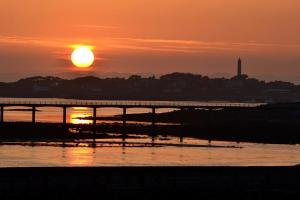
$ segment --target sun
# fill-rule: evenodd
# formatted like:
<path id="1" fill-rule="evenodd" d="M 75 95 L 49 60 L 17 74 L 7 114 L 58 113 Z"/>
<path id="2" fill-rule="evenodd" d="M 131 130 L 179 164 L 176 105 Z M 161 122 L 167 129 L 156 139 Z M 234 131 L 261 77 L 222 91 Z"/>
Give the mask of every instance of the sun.
<path id="1" fill-rule="evenodd" d="M 94 62 L 94 55 L 90 47 L 86 46 L 80 46 L 76 47 L 74 51 L 73 51 L 71 56 L 71 60 L 74 65 L 79 68 L 87 68 L 91 66 Z"/>

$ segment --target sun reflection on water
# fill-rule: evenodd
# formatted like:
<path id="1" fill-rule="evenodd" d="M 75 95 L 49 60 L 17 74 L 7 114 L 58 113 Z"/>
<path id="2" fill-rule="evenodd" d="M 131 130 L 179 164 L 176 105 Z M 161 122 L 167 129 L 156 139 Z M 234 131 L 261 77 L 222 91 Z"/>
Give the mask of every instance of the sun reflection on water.
<path id="1" fill-rule="evenodd" d="M 94 155 L 95 153 L 93 148 L 88 148 L 82 147 L 80 148 L 68 148 L 67 152 L 66 153 L 67 161 L 69 165 L 80 166 L 89 166 L 93 164 L 94 163 L 95 155 Z"/>
<path id="2" fill-rule="evenodd" d="M 88 119 L 84 119 L 82 118 L 91 117 L 91 115 L 89 114 L 73 113 L 71 113 L 70 116 L 70 123 L 73 124 L 92 124 L 93 121 Z"/>

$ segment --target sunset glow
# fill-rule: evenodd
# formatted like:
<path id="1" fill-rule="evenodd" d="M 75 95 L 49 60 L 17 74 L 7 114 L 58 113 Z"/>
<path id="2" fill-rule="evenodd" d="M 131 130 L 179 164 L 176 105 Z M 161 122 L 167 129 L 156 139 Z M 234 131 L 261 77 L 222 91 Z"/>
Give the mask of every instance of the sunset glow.
<path id="1" fill-rule="evenodd" d="M 300 54 L 300 1 L 294 0 L 266 0 L 260 1 L 246 0 L 242 1 L 238 0 L 172 0 L 167 1 L 155 0 L 142 1 L 138 0 L 105 0 L 101 1 L 91 0 L 83 1 L 61 0 L 43 1 L 33 0 L 20 4 L 20 0 L 3 0 L 1 4 L 0 21 L 1 25 L 0 38 L 0 57 L 1 81 L 15 81 L 33 74 L 62 76 L 75 78 L 74 72 L 83 75 L 86 71 L 106 77 L 120 76 L 125 77 L 130 74 L 149 74 L 159 76 L 172 72 L 185 72 L 218 77 L 231 77 L 236 73 L 233 64 L 240 55 L 245 62 L 245 69 L 249 75 L 269 81 L 282 80 L 300 84 L 299 72 Z M 70 62 L 71 52 L 75 50 L 74 46 L 95 46 L 96 48 L 90 48 L 95 56 L 96 62 L 92 62 L 92 54 L 87 62 L 81 56 Z"/>
<path id="2" fill-rule="evenodd" d="M 91 49 L 92 48 L 90 48 L 86 46 L 78 46 L 73 52 L 71 56 L 71 60 L 73 64 L 77 67 L 82 68 L 87 68 L 91 66 L 93 64 L 94 60 L 94 55 Z"/>
<path id="3" fill-rule="evenodd" d="M 136 196 L 145 199 L 192 199 L 206 197 L 213 199 L 236 197 L 250 199 L 281 196 L 296 199 L 300 197 L 300 133 L 300 25 L 300 0 L 83 0 L 0 0 L 0 195 L 1 199 L 92 199 L 96 194 L 98 198 L 119 199 Z"/>

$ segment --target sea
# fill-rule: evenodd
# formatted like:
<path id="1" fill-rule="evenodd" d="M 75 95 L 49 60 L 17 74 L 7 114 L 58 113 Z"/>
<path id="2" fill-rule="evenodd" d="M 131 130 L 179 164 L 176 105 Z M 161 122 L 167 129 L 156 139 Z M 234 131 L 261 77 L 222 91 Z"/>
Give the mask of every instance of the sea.
<path id="1" fill-rule="evenodd" d="M 122 138 L 102 139 L 96 139 L 102 145 L 95 148 L 85 145 L 84 141 L 79 141 L 79 145 L 64 146 L 52 144 L 43 143 L 43 145 L 13 144 L 0 144 L 0 167 L 52 167 L 107 166 L 292 166 L 300 164 L 300 145 L 265 144 L 249 143 L 242 143 L 219 141 L 209 141 L 185 137 L 181 142 L 179 138 L 160 133 L 155 139 L 155 145 L 138 146 L 129 144 L 149 144 L 153 143 L 152 138 L 144 135 L 139 137 L 126 138 L 127 145 L 110 145 L 122 143 Z M 62 109 L 54 107 L 38 107 L 36 114 L 36 122 L 62 122 Z M 4 121 L 17 121 L 26 122 L 31 120 L 31 111 L 25 107 L 5 107 Z M 77 124 L 87 124 L 92 122 L 78 118 L 91 116 L 93 111 L 89 108 L 81 107 L 70 107 L 67 111 L 67 122 Z M 66 102 L 75 100 L 58 99 L 0 98 L 0 103 L 12 101 L 37 102 L 41 101 L 48 102 Z M 123 112 L 120 108 L 97 108 L 97 117 L 119 115 Z M 132 108 L 127 110 L 127 114 L 136 113 L 145 113 L 152 111 L 146 108 Z M 175 109 L 158 109 L 157 113 L 167 112 Z M 209 104 L 228 103 L 226 102 L 195 102 Z M 102 123 L 100 120 L 96 123 Z"/>

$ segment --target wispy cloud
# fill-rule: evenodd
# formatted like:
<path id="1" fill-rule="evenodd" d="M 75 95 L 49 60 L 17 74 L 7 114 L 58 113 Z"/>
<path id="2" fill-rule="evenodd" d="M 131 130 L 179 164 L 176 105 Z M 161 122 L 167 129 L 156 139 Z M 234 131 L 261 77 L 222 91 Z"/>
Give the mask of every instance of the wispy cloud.
<path id="1" fill-rule="evenodd" d="M 188 53 L 195 53 L 216 52 L 220 53 L 224 52 L 248 52 L 281 50 L 292 49 L 300 51 L 300 45 L 278 44 L 267 43 L 249 42 L 239 43 L 217 42 L 193 40 L 180 40 L 164 39 L 134 38 L 130 38 L 126 37 L 122 38 L 101 38 L 90 40 L 75 39 L 47 38 L 30 37 L 18 36 L 0 36 L 0 43 L 15 44 L 24 44 L 42 46 L 58 48 L 67 48 L 73 45 L 79 44 L 90 45 L 94 46 L 96 51 L 98 50 L 103 51 L 115 51 L 123 49 L 130 51 L 149 51 L 153 52 Z"/>
<path id="2" fill-rule="evenodd" d="M 86 24 L 83 24 L 79 25 L 73 25 L 76 27 L 82 28 L 97 29 L 116 29 L 119 27 L 115 26 L 102 25 L 98 25 Z"/>
<path id="3" fill-rule="evenodd" d="M 24 44 L 24 45 L 41 47 L 52 48 L 57 50 L 59 51 L 63 51 L 60 49 L 68 49 L 66 48 L 72 49 L 75 47 L 80 45 L 84 45 L 89 46 L 94 48 L 95 47 L 94 43 L 97 43 L 95 42 L 90 40 L 76 39 L 54 38 L 45 38 L 35 37 L 15 36 L 1 36 L 0 34 L 0 44 L 16 45 L 20 45 Z"/>
<path id="4" fill-rule="evenodd" d="M 67 44 L 68 46 L 68 41 L 57 39 L 49 39 L 34 37 L 16 36 L 0 36 L 0 43 L 15 44 L 25 44 L 41 46 L 56 47 L 65 47 Z"/>
<path id="5" fill-rule="evenodd" d="M 178 52 L 185 53 L 196 53 L 216 51 L 217 52 L 240 51 L 244 52 L 255 51 L 262 49 L 277 47 L 278 48 L 300 48 L 299 45 L 275 44 L 262 43 L 252 42 L 238 43 L 214 42 L 191 40 L 181 40 L 159 39 L 137 38 L 113 38 L 113 42 L 110 46 L 114 48 L 132 49 L 150 51 Z"/>

